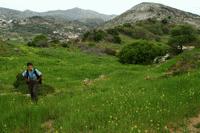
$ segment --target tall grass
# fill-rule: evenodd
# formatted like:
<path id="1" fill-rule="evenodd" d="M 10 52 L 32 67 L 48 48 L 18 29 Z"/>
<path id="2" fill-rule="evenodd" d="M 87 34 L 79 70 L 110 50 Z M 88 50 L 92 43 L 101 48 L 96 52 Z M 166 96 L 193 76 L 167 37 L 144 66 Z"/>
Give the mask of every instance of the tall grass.
<path id="1" fill-rule="evenodd" d="M 76 133 L 77 132 L 95 132 L 99 133 L 116 132 L 169 132 L 168 128 L 172 126 L 176 128 L 181 127 L 185 127 L 186 119 L 198 113 L 200 107 L 199 96 L 200 92 L 199 77 L 200 72 L 198 68 L 195 72 L 167 78 L 162 76 L 170 66 L 176 62 L 176 58 L 171 60 L 162 65 L 143 66 L 137 65 L 121 65 L 115 57 L 105 56 L 99 56 L 84 54 L 77 50 L 73 50 L 57 48 L 49 48 L 43 49 L 31 48 L 23 46 L 16 46 L 24 55 L 13 53 L 4 55 L 0 57 L 0 114 L 0 132 L 5 133 L 21 132 L 40 133 L 51 130 L 63 133 L 68 132 Z M 17 93 L 13 90 L 12 83 L 14 82 L 16 74 L 26 69 L 25 63 L 31 60 L 41 72 L 42 71 L 44 75 L 44 83 L 53 86 L 56 90 L 55 94 L 40 97 L 37 105 L 31 103 L 30 98 L 23 94 Z M 54 123 L 44 127 L 43 124 L 50 121 Z M 91 84 L 84 84 L 85 79 L 89 80 Z M 102 74 L 104 78 L 99 78 Z"/>

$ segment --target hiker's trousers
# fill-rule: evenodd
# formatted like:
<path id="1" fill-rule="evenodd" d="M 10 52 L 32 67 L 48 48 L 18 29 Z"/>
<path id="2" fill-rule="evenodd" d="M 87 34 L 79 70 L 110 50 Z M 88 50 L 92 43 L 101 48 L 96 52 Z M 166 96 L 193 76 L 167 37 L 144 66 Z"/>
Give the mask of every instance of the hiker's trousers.
<path id="1" fill-rule="evenodd" d="M 28 87 L 31 97 L 32 101 L 33 101 L 37 102 L 38 98 L 38 90 L 39 86 L 38 81 L 37 81 L 32 80 L 28 82 Z"/>

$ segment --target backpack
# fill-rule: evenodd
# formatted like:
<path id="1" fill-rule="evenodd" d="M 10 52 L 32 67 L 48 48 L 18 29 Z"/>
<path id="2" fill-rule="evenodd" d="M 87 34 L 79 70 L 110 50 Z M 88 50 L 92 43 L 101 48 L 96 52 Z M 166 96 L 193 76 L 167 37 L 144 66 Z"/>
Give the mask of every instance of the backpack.
<path id="1" fill-rule="evenodd" d="M 39 79 L 39 84 L 42 84 L 42 80 L 41 75 L 40 77 L 36 71 L 36 69 L 33 70 L 35 75 L 36 75 L 37 79 Z M 29 73 L 27 69 L 26 74 L 27 79 L 29 77 Z"/>

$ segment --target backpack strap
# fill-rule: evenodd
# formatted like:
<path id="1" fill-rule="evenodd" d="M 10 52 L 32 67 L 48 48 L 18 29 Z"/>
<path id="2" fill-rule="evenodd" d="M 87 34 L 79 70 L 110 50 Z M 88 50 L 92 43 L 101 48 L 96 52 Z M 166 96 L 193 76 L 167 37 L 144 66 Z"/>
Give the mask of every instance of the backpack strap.
<path id="1" fill-rule="evenodd" d="M 29 76 L 29 73 L 27 69 L 26 72 L 26 76 L 25 76 L 28 80 Z"/>
<path id="2" fill-rule="evenodd" d="M 34 69 L 34 73 L 39 81 L 39 84 L 42 84 L 42 80 L 41 76 L 39 76 L 36 70 L 37 69 Z"/>
<path id="3" fill-rule="evenodd" d="M 34 69 L 34 73 L 36 76 L 38 80 L 40 77 L 36 71 L 36 69 Z"/>
<path id="4" fill-rule="evenodd" d="M 33 70 L 33 71 L 37 78 L 38 80 L 40 77 L 36 71 L 36 69 Z M 27 69 L 26 72 L 26 76 L 24 77 L 29 78 L 29 73 Z"/>

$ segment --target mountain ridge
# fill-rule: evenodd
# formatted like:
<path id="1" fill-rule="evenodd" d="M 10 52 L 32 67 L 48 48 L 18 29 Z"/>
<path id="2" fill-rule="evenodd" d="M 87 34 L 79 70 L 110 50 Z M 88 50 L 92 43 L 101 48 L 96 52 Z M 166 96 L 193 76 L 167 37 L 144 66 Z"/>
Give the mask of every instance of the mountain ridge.
<path id="1" fill-rule="evenodd" d="M 143 2 L 133 7 L 120 15 L 111 20 L 106 22 L 103 26 L 104 28 L 111 27 L 119 25 L 126 23 L 130 23 L 139 21 L 144 20 L 153 19 L 162 20 L 166 19 L 170 22 L 177 23 L 188 23 L 197 27 L 200 28 L 200 16 L 196 14 L 184 11 L 168 6 L 159 3 L 147 2 Z"/>
<path id="2" fill-rule="evenodd" d="M 29 10 L 20 11 L 18 10 L 1 7 L 0 8 L 0 18 L 7 19 L 5 20 L 14 19 L 20 19 L 28 17 L 39 16 L 48 16 L 57 17 L 68 20 L 69 21 L 77 20 L 80 21 L 83 19 L 102 19 L 104 21 L 110 20 L 111 19 L 117 15 L 108 15 L 96 12 L 97 11 L 88 10 L 75 7 L 75 8 L 64 10 L 54 10 L 43 12 L 37 12 Z"/>
<path id="3" fill-rule="evenodd" d="M 29 10 L 21 11 L 5 8 L 0 8 L 0 30 L 1 28 L 0 35 L 6 37 L 10 35 L 14 35 L 19 34 L 19 36 L 39 34 L 46 34 L 55 36 L 62 36 L 61 40 L 62 39 L 75 38 L 81 37 L 80 36 L 87 31 L 95 29 L 110 29 L 116 26 L 122 25 L 126 23 L 135 23 L 139 21 L 155 19 L 161 22 L 170 24 L 171 23 L 176 24 L 187 23 L 195 26 L 200 28 L 200 17 L 199 15 L 187 12 L 171 7 L 162 4 L 149 2 L 143 2 L 131 8 L 125 12 L 118 16 L 112 15 L 107 15 L 103 14 L 90 10 L 81 9 L 76 7 L 71 9 L 65 10 L 55 10 L 44 12 L 36 12 Z"/>

